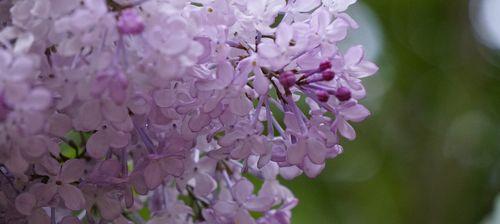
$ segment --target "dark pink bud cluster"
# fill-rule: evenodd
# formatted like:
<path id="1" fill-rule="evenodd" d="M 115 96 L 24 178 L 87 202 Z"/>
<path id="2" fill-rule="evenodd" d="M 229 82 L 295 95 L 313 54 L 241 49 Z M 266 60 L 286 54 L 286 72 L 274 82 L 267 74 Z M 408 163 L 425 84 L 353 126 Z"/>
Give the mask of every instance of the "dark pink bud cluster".
<path id="1" fill-rule="evenodd" d="M 295 75 L 293 72 L 288 71 L 280 74 L 279 79 L 280 84 L 284 86 L 283 87 L 287 89 L 295 85 L 296 80 Z"/>
<path id="2" fill-rule="evenodd" d="M 351 99 L 351 92 L 348 88 L 344 87 L 341 87 L 336 90 L 335 95 L 340 101 L 349 101 L 347 100 Z"/>
<path id="3" fill-rule="evenodd" d="M 126 9 L 121 12 L 121 13 L 119 18 L 117 22 L 117 26 L 119 31 L 121 34 L 125 34 L 136 35 L 142 33 L 145 27 L 144 23 L 141 17 L 137 14 L 136 10 L 132 9 Z"/>

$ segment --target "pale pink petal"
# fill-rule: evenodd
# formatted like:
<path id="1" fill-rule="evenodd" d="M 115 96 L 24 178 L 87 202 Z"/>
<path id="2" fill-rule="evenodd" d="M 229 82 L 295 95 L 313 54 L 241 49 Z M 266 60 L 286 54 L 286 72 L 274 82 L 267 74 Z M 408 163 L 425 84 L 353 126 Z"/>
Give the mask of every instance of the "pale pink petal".
<path id="1" fill-rule="evenodd" d="M 232 215 L 237 210 L 238 206 L 236 203 L 232 202 L 224 201 L 220 201 L 219 199 L 213 207 L 216 212 L 216 213 L 224 215 Z"/>
<path id="2" fill-rule="evenodd" d="M 316 178 L 321 172 L 325 167 L 325 164 L 319 165 L 315 164 L 308 158 L 307 157 L 304 161 L 303 168 L 304 173 L 310 178 Z"/>
<path id="3" fill-rule="evenodd" d="M 254 87 L 257 93 L 262 96 L 263 95 L 264 95 L 268 92 L 270 83 L 268 79 L 265 77 L 260 68 L 258 68 L 254 70 L 255 76 L 254 83 Z"/>
<path id="4" fill-rule="evenodd" d="M 256 197 L 249 200 L 245 203 L 245 207 L 249 210 L 259 212 L 264 212 L 270 210 L 273 205 L 274 201 L 275 200 L 271 197 Z"/>
<path id="5" fill-rule="evenodd" d="M 28 169 L 29 165 L 27 161 L 22 157 L 21 153 L 17 150 L 12 150 L 10 156 L 10 157 L 4 164 L 8 169 L 11 172 L 15 174 L 21 175 L 25 175 L 23 173 Z"/>
<path id="6" fill-rule="evenodd" d="M 291 166 L 289 167 L 284 167 L 280 168 L 280 174 L 283 178 L 287 180 L 291 180 L 298 176 L 302 173 L 302 170 L 295 166 Z"/>
<path id="7" fill-rule="evenodd" d="M 286 50 L 290 45 L 290 42 L 293 38 L 294 31 L 292 26 L 291 26 L 286 23 L 281 23 L 276 32 L 276 43 L 282 50 Z"/>
<path id="8" fill-rule="evenodd" d="M 324 32 L 331 21 L 331 15 L 328 11 L 323 8 L 321 8 L 316 11 L 314 16 L 311 19 L 311 25 L 313 30 L 317 32 Z"/>
<path id="9" fill-rule="evenodd" d="M 346 67 L 349 67 L 357 64 L 360 63 L 364 56 L 364 50 L 362 46 L 361 45 L 357 45 L 350 48 L 348 50 L 345 54 L 344 56 Z"/>
<path id="10" fill-rule="evenodd" d="M 122 122 L 126 120 L 128 116 L 128 111 L 125 105 L 118 105 L 111 101 L 106 101 L 102 103 L 102 112 L 104 116 L 108 121 L 115 122 Z"/>
<path id="11" fill-rule="evenodd" d="M 339 122 L 337 123 L 338 127 L 337 127 L 341 135 L 348 139 L 349 140 L 354 140 L 356 137 L 356 133 L 353 127 L 346 121 L 342 119 L 339 119 Z"/>
<path id="12" fill-rule="evenodd" d="M 247 8 L 248 12 L 254 15 L 259 15 L 263 14 L 266 8 L 267 2 L 267 0 L 256 0 L 252 1 L 247 1 Z"/>
<path id="13" fill-rule="evenodd" d="M 153 98 L 157 106 L 158 105 L 160 107 L 169 107 L 173 105 L 175 103 L 176 99 L 176 95 L 174 90 L 168 89 L 160 89 L 162 90 L 158 90 L 154 91 L 153 96 Z"/>
<path id="14" fill-rule="evenodd" d="M 298 122 L 297 118 L 295 114 L 291 112 L 287 112 L 285 113 L 284 122 L 286 126 L 287 130 L 291 131 L 295 133 L 301 133 L 301 130 L 299 125 Z"/>
<path id="15" fill-rule="evenodd" d="M 88 101 L 86 102 L 80 107 L 77 119 L 78 119 L 78 123 L 81 128 L 83 128 L 83 130 L 88 131 L 96 130 L 100 124 L 102 120 L 101 109 L 99 101 L 95 100 L 91 100 L 93 101 Z"/>
<path id="16" fill-rule="evenodd" d="M 217 67 L 217 79 L 215 80 L 219 86 L 218 90 L 219 89 L 222 89 L 228 86 L 233 80 L 234 75 L 235 71 L 232 65 L 228 62 L 223 62 L 225 63 L 220 63 Z"/>
<path id="17" fill-rule="evenodd" d="M 188 124 L 191 131 L 196 132 L 200 131 L 201 130 L 209 124 L 211 120 L 209 115 L 205 113 L 200 113 L 197 115 L 195 115 L 191 117 Z"/>
<path id="18" fill-rule="evenodd" d="M 195 177 L 195 184 L 194 191 L 195 195 L 199 196 L 200 197 L 204 197 L 208 195 L 213 192 L 216 188 L 217 187 L 217 183 L 210 175 L 203 173 L 198 173 Z"/>
<path id="19" fill-rule="evenodd" d="M 60 224 L 80 224 L 81 222 L 77 217 L 71 216 L 67 216 L 65 217 L 61 220 Z"/>
<path id="20" fill-rule="evenodd" d="M 252 146 L 249 141 L 244 143 L 246 144 L 242 144 L 237 146 L 232 150 L 230 154 L 232 159 L 239 160 L 245 158 L 246 158 L 251 154 Z"/>
<path id="21" fill-rule="evenodd" d="M 106 129 L 107 134 L 109 143 L 110 146 L 114 148 L 123 148 L 127 146 L 128 145 L 131 138 L 131 136 L 129 133 L 125 133 L 120 131 L 114 130 L 115 129 L 110 127 Z"/>
<path id="22" fill-rule="evenodd" d="M 311 161 L 316 164 L 321 165 L 319 164 L 324 164 L 326 156 L 327 150 L 324 144 L 321 142 L 313 138 L 309 138 L 307 144 L 308 142 L 308 147 L 307 145 L 308 151 L 308 155 Z"/>
<path id="23" fill-rule="evenodd" d="M 266 58 L 271 58 L 269 59 L 275 58 L 281 55 L 281 52 L 277 45 L 271 40 L 267 39 L 264 39 L 262 43 L 258 45 L 259 51 L 259 55 L 261 55 Z"/>
<path id="24" fill-rule="evenodd" d="M 49 133 L 59 137 L 63 137 L 64 136 L 72 129 L 72 125 L 71 118 L 65 114 L 55 113 L 48 120 L 48 131 Z"/>
<path id="25" fill-rule="evenodd" d="M 144 179 L 144 176 L 139 172 L 133 172 L 129 179 L 131 184 L 133 185 L 136 192 L 141 195 L 146 195 L 148 192 L 148 187 Z"/>
<path id="26" fill-rule="evenodd" d="M 47 152 L 47 148 L 44 140 L 43 137 L 39 136 L 36 136 L 32 137 L 28 137 L 26 141 L 27 142 L 24 142 L 25 145 L 23 151 L 22 149 L 23 154 L 27 159 L 30 158 L 38 158 L 45 154 Z"/>
<path id="27" fill-rule="evenodd" d="M 370 113 L 368 109 L 362 105 L 358 104 L 355 104 L 357 105 L 345 109 L 340 112 L 341 115 L 344 116 L 345 119 L 348 120 L 356 122 L 360 122 L 367 118 L 369 115 L 370 117 Z"/>
<path id="28" fill-rule="evenodd" d="M 247 210 L 243 209 L 239 209 L 239 210 L 236 215 L 235 219 L 235 223 L 240 224 L 255 224 L 255 220 L 252 217 Z"/>
<path id="29" fill-rule="evenodd" d="M 122 209 L 120 201 L 110 198 L 105 195 L 100 195 L 96 202 L 98 208 L 103 218 L 107 220 L 113 220 L 120 216 Z"/>
<path id="30" fill-rule="evenodd" d="M 37 209 L 29 216 L 28 221 L 29 224 L 50 224 L 51 222 L 50 218 L 46 212 L 42 209 L 41 208 Z"/>
<path id="31" fill-rule="evenodd" d="M 37 183 L 30 188 L 30 192 L 35 196 L 39 204 L 45 204 L 51 201 L 58 190 L 57 185 L 53 184 L 47 184 Z"/>
<path id="32" fill-rule="evenodd" d="M 360 63 L 356 65 L 351 67 L 350 70 L 351 74 L 355 76 L 357 78 L 364 78 L 372 75 L 376 73 L 379 69 L 379 67 L 375 64 L 373 62 L 367 61 L 361 61 Z"/>
<path id="33" fill-rule="evenodd" d="M 300 141 L 295 144 L 291 145 L 288 147 L 287 156 L 287 161 L 292 164 L 296 165 L 301 164 L 303 160 L 306 155 L 307 151 L 307 146 L 305 143 L 305 141 Z"/>
<path id="34" fill-rule="evenodd" d="M 241 96 L 234 98 L 230 101 L 230 103 L 229 107 L 231 111 L 232 112 L 237 115 L 242 116 L 247 115 L 253 107 L 252 103 L 245 95 L 241 95 Z"/>
<path id="35" fill-rule="evenodd" d="M 246 179 L 242 179 L 239 181 L 233 186 L 232 191 L 233 197 L 240 203 L 245 203 L 251 195 L 253 192 L 254 187 L 252 183 Z"/>
<path id="36" fill-rule="evenodd" d="M 167 158 L 161 160 L 160 165 L 162 169 L 163 170 L 167 173 L 174 176 L 178 177 L 181 176 L 184 170 L 184 163 L 179 159 L 171 157 L 167 157 Z"/>
<path id="37" fill-rule="evenodd" d="M 149 189 L 154 189 L 162 183 L 163 176 L 162 175 L 161 168 L 159 163 L 155 161 L 151 161 L 145 169 L 143 173 L 145 182 Z"/>
<path id="38" fill-rule="evenodd" d="M 47 109 L 50 105 L 52 101 L 51 93 L 47 90 L 42 88 L 36 88 L 31 91 L 23 103 L 24 104 L 26 109 L 35 110 L 43 110 Z"/>
<path id="39" fill-rule="evenodd" d="M 78 159 L 70 159 L 64 163 L 61 169 L 61 173 L 60 176 L 61 180 L 65 183 L 70 183 L 78 181 L 83 175 L 85 170 L 85 166 L 86 164 L 84 160 Z"/>
<path id="40" fill-rule="evenodd" d="M 105 156 L 109 148 L 109 144 L 108 137 L 105 130 L 100 130 L 93 134 L 89 139 L 86 144 L 86 149 L 90 156 L 94 158 L 101 158 Z"/>
<path id="41" fill-rule="evenodd" d="M 33 209 L 36 204 L 36 200 L 35 196 L 30 193 L 23 193 L 16 197 L 15 202 L 15 206 L 18 212 L 24 215 L 29 215 L 32 213 Z"/>
<path id="42" fill-rule="evenodd" d="M 85 200 L 84 196 L 80 190 L 76 187 L 72 185 L 68 184 L 62 184 L 64 185 L 60 186 L 58 190 L 59 194 L 63 200 L 66 207 L 71 210 L 79 210 L 84 208 L 85 206 Z"/>

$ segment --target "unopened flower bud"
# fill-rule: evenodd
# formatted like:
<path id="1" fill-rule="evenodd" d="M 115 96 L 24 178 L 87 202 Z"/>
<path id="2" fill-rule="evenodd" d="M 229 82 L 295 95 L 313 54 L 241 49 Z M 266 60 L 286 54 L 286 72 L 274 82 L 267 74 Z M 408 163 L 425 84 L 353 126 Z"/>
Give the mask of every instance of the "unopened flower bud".
<path id="1" fill-rule="evenodd" d="M 330 96 L 329 95 L 327 91 L 322 90 L 318 90 L 315 92 L 317 99 L 321 102 L 326 102 L 328 101 Z"/>
<path id="2" fill-rule="evenodd" d="M 351 92 L 348 88 L 344 87 L 339 87 L 341 88 L 338 88 L 335 94 L 336 97 L 341 101 L 349 101 L 347 100 L 351 99 Z"/>
<path id="3" fill-rule="evenodd" d="M 320 71 L 324 71 L 328 69 L 331 69 L 332 65 L 330 61 L 324 61 L 326 62 L 322 62 L 319 66 Z"/>
<path id="4" fill-rule="evenodd" d="M 127 9 L 122 11 L 117 23 L 117 25 L 118 29 L 121 34 L 128 34 L 135 35 L 139 34 L 143 32 L 145 27 L 144 23 L 142 19 L 137 13 L 135 10 L 131 9 Z"/>
<path id="5" fill-rule="evenodd" d="M 330 81 L 334 79 L 335 75 L 335 73 L 331 70 L 329 69 L 322 72 L 322 77 L 324 81 Z"/>
<path id="6" fill-rule="evenodd" d="M 280 74 L 279 79 L 279 81 L 283 87 L 287 89 L 295 85 L 296 79 L 294 74 L 293 73 L 288 71 L 289 72 L 284 72 Z"/>

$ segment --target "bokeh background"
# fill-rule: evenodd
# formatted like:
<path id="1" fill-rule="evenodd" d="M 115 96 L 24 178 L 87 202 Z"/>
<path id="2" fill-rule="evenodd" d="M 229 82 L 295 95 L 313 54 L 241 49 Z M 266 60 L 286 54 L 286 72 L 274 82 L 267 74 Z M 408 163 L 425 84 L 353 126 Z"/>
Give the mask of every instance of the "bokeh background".
<path id="1" fill-rule="evenodd" d="M 353 39 L 347 40 L 349 44 L 365 44 L 369 59 L 377 61 L 381 68 L 380 72 L 366 81 L 369 95 L 364 102 L 374 114 L 366 121 L 357 125 L 358 139 L 352 142 L 344 142 L 345 153 L 334 160 L 329 161 L 325 170 L 318 179 L 300 178 L 286 183 L 302 201 L 294 211 L 293 223 L 344 224 L 356 223 L 411 224 L 415 223 L 500 224 L 500 198 L 495 215 L 495 199 L 500 190 L 500 0 L 358 0 L 359 4 L 350 9 L 350 14 L 359 21 L 362 27 L 353 33 Z"/>

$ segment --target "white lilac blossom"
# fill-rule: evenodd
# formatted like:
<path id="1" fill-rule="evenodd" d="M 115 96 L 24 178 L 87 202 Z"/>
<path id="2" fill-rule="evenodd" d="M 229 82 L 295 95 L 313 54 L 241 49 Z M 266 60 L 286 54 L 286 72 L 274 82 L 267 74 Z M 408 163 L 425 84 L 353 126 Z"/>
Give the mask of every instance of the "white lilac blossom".
<path id="1" fill-rule="evenodd" d="M 343 52 L 337 46 L 357 24 L 345 11 L 356 0 L 196 0 L 18 0 L 5 2 L 11 14 L 1 16 L 0 50 L 0 223 L 183 223 L 230 224 L 235 223 L 288 224 L 298 200 L 277 178 L 292 179 L 302 174 L 312 178 L 318 176 L 324 168 L 326 162 L 343 152 L 342 139 L 354 140 L 357 135 L 350 123 L 362 121 L 371 114 L 359 101 L 367 95 L 360 79 L 376 74 L 378 67 L 365 59 L 362 46 L 354 46 Z M 151 218 L 145 221 L 138 213 L 148 208 Z M 262 186 L 257 190 L 249 179 L 260 179 Z"/>

